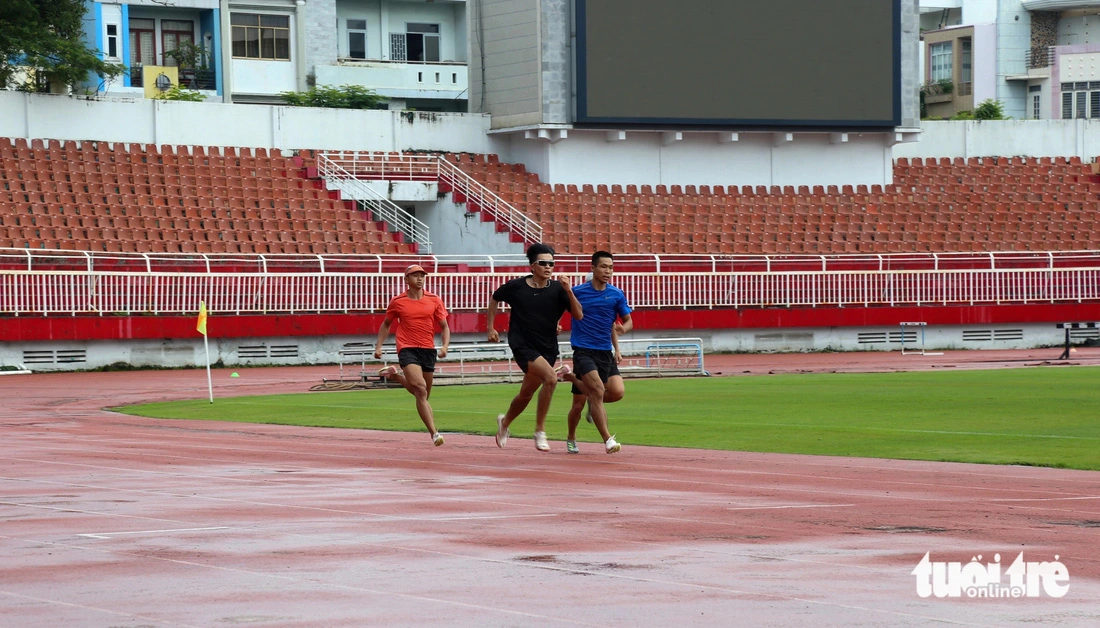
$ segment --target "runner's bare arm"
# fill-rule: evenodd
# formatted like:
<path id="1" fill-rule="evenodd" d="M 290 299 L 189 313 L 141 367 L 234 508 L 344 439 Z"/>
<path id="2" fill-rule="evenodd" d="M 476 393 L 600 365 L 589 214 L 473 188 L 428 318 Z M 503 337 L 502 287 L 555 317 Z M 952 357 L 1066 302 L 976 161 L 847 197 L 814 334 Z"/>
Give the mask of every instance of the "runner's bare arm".
<path id="1" fill-rule="evenodd" d="M 448 351 L 450 339 L 450 331 L 448 323 L 446 319 L 440 320 L 442 346 L 438 352 L 438 357 L 445 358 Z"/>
<path id="2" fill-rule="evenodd" d="M 382 346 L 389 334 L 391 326 L 391 322 L 388 318 L 381 324 L 375 346 L 374 355 L 375 359 L 381 359 L 382 353 Z"/>
<path id="3" fill-rule="evenodd" d="M 498 301 L 491 298 L 489 302 L 487 316 L 487 327 L 488 333 L 487 337 L 489 342 L 499 342 L 499 334 L 494 328 L 494 322 L 498 307 Z"/>

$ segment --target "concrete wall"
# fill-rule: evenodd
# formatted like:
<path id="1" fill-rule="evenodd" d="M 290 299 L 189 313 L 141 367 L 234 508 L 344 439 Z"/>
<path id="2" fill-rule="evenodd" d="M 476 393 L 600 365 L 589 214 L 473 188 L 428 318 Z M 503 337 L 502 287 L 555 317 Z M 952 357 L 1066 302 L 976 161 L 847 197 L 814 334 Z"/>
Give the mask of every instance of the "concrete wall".
<path id="1" fill-rule="evenodd" d="M 25 365 L 33 371 L 61 371 L 99 368 L 120 362 L 138 366 L 183 367 L 203 367 L 206 361 L 202 338 L 192 340 L 132 341 L 11 342 L 0 344 L 0 365 Z M 639 330 L 624 337 L 630 339 L 701 337 L 705 352 L 899 351 L 901 334 L 899 326 L 879 327 L 799 328 L 726 330 Z M 372 343 L 377 330 L 370 329 L 358 336 L 282 337 L 258 338 L 209 338 L 210 363 L 221 360 L 225 366 L 336 364 L 340 361 L 339 352 L 346 343 Z M 1059 355 L 1065 334 L 1049 323 L 1030 325 L 929 326 L 924 333 L 926 351 L 969 349 L 1022 349 L 1050 346 L 1052 360 Z M 28 351 L 75 351 L 83 360 L 64 364 L 25 364 Z M 454 334 L 451 345 L 485 342 L 484 333 Z M 908 327 L 906 350 L 919 350 L 919 331 Z M 205 383 L 204 375 L 180 373 L 182 378 L 190 377 Z M 359 372 L 357 363 L 349 367 L 352 378 Z M 1086 336 L 1074 336 L 1074 344 L 1079 344 Z M 333 379 L 339 371 L 333 366 Z"/>
<path id="2" fill-rule="evenodd" d="M 899 144 L 893 147 L 893 157 L 970 157 L 996 156 L 1028 156 L 1032 157 L 1077 156 L 1086 161 L 1091 161 L 1100 155 L 1100 121 L 1084 120 L 1008 120 L 1004 121 L 924 121 L 919 142 Z"/>
<path id="3" fill-rule="evenodd" d="M 1026 81 L 1003 81 L 1004 76 L 1022 75 L 1027 73 L 1024 61 L 1027 52 L 1031 46 L 1031 13 L 1023 9 L 1021 0 L 999 0 L 996 22 L 996 32 L 998 68 L 996 73 L 998 78 L 996 98 L 1004 104 L 1005 115 L 1017 119 L 1027 118 Z"/>
<path id="4" fill-rule="evenodd" d="M 295 149 L 388 151 L 433 150 L 498 154 L 503 161 L 522 163 L 548 183 L 781 185 L 888 184 L 890 157 L 1077 156 L 1089 162 L 1100 154 L 1100 120 L 924 121 L 919 141 L 886 147 L 887 134 L 848 134 L 848 142 L 833 144 L 828 134 L 793 134 L 793 141 L 776 144 L 774 135 L 742 133 L 735 142 L 719 143 L 717 133 L 683 133 L 683 140 L 665 145 L 660 133 L 627 132 L 621 141 L 608 141 L 607 133 L 573 130 L 563 141 L 527 140 L 523 134 L 490 135 L 488 115 L 348 110 L 134 100 L 85 100 L 71 97 L 0 91 L 0 137 L 103 141 L 148 144 L 269 147 Z"/>
<path id="5" fill-rule="evenodd" d="M 769 133 L 741 133 L 736 141 L 721 143 L 716 133 L 682 133 L 682 140 L 666 143 L 666 135 L 650 132 L 627 132 L 622 140 L 609 140 L 606 132 L 572 130 L 564 141 L 553 142 L 524 139 L 523 134 L 512 134 L 510 153 L 513 159 L 524 162 L 529 171 L 538 173 L 543 182 L 568 184 L 703 185 L 788 185 L 887 184 L 892 176 L 889 166 L 890 151 L 884 134 L 848 134 L 848 141 L 834 144 L 829 134 L 797 133 L 776 143 L 776 135 Z"/>
<path id="6" fill-rule="evenodd" d="M 467 205 L 454 203 L 450 194 L 436 202 L 415 202 L 415 214 L 417 218 L 428 225 L 431 235 L 433 253 L 437 255 L 463 255 L 474 251 L 486 255 L 515 255 L 524 253 L 523 244 L 511 242 L 507 233 L 496 233 L 494 222 L 483 222 L 480 213 L 467 211 Z"/>
<path id="7" fill-rule="evenodd" d="M 285 149 L 358 150 L 372 151 L 437 150 L 482 153 L 501 153 L 506 146 L 505 140 L 488 135 L 489 117 L 484 115 L 387 111 L 362 111 L 258 105 L 242 105 L 144 100 L 86 100 L 68 97 L 0 91 L 0 137 L 45 138 L 64 140 L 95 140 L 127 143 L 259 147 L 272 147 Z"/>
<path id="8" fill-rule="evenodd" d="M 568 124 L 572 122 L 574 106 L 572 99 L 573 85 L 572 73 L 573 55 L 571 0 L 541 0 L 541 70 L 542 92 L 542 124 Z"/>
<path id="9" fill-rule="evenodd" d="M 920 41 L 920 27 L 919 0 L 910 0 L 901 4 L 901 46 L 900 57 L 901 83 L 901 128 L 918 128 L 920 118 L 919 91 L 922 80 L 922 60 L 923 48 Z"/>
<path id="10" fill-rule="evenodd" d="M 978 104 L 988 99 L 996 99 L 996 94 L 998 78 L 996 71 L 996 29 L 994 24 L 982 24 L 973 26 L 974 34 L 973 38 L 972 57 L 973 103 Z"/>
<path id="11" fill-rule="evenodd" d="M 491 113 L 493 128 L 507 128 L 541 124 L 542 120 L 540 89 L 540 17 L 538 0 L 482 0 L 469 8 L 468 15 L 470 22 L 470 111 Z"/>

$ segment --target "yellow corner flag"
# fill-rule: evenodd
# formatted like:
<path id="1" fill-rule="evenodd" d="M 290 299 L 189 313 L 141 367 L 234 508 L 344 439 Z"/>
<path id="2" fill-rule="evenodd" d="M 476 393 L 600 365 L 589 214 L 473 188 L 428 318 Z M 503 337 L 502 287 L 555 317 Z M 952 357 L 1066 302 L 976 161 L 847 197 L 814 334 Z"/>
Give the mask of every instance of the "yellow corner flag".
<path id="1" fill-rule="evenodd" d="M 205 301 L 200 301 L 199 311 L 196 328 L 198 332 L 205 336 L 207 335 L 207 310 Z"/>

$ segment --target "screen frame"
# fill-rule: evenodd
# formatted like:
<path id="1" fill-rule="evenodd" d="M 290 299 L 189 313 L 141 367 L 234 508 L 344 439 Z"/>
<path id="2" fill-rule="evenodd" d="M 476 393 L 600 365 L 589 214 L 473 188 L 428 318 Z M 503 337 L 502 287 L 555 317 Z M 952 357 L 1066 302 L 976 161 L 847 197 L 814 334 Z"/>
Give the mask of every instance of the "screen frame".
<path id="1" fill-rule="evenodd" d="M 892 93 L 893 97 L 892 116 L 888 119 L 841 119 L 833 120 L 811 119 L 749 118 L 680 118 L 674 117 L 594 116 L 588 114 L 588 101 L 587 0 L 574 0 L 574 19 L 576 36 L 574 63 L 574 126 L 581 128 L 614 126 L 624 128 L 665 128 L 669 127 L 690 128 L 702 130 L 735 128 L 740 129 L 827 129 L 837 131 L 874 129 L 879 130 L 900 126 L 902 117 L 901 90 L 901 0 L 890 0 L 892 13 Z"/>

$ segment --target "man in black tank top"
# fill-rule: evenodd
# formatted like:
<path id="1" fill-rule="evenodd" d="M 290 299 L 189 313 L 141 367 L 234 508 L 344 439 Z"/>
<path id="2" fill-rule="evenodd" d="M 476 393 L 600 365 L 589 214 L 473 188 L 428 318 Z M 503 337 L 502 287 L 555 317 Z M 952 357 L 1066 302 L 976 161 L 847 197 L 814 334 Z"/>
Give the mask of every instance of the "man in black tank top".
<path id="1" fill-rule="evenodd" d="M 540 451 L 549 451 L 544 425 L 559 375 L 569 373 L 569 367 L 564 365 L 557 371 L 553 368 L 558 358 L 557 325 L 563 313 L 569 311 L 574 318 L 580 320 L 583 315 L 581 307 L 573 294 L 568 278 L 552 279 L 554 264 L 554 253 L 551 247 L 542 243 L 533 245 L 526 251 L 532 274 L 505 283 L 494 292 L 489 302 L 487 320 L 489 342 L 499 342 L 499 335 L 493 326 L 499 303 L 508 303 L 511 309 L 508 342 L 514 357 L 524 374 L 520 390 L 505 413 L 498 416 L 497 445 L 503 449 L 509 436 L 508 425 L 525 410 L 535 393 L 540 388 L 536 413 L 535 446 Z"/>

